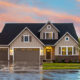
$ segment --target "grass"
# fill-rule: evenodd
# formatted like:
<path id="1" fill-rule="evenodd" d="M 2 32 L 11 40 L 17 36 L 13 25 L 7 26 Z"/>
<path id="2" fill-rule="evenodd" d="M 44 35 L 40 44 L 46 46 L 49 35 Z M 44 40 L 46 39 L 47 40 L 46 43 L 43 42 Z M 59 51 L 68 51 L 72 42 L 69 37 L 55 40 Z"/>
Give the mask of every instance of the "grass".
<path id="1" fill-rule="evenodd" d="M 58 69 L 80 69 L 80 63 L 43 63 L 43 70 L 47 70 Z"/>

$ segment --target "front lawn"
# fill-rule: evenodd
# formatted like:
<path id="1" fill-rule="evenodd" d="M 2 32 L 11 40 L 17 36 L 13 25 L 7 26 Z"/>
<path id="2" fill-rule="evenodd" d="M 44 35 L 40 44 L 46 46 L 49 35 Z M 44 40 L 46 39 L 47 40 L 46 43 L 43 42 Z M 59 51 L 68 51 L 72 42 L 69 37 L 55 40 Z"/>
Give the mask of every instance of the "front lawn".
<path id="1" fill-rule="evenodd" d="M 59 69 L 80 69 L 80 63 L 43 63 L 43 69 L 46 70 Z"/>

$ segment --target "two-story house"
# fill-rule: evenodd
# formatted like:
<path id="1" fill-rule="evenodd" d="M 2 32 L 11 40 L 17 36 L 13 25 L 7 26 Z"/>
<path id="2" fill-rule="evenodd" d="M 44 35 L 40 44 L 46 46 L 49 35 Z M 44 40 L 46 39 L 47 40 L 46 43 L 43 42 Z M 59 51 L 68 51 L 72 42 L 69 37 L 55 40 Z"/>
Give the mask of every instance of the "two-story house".
<path id="1" fill-rule="evenodd" d="M 1 33 L 0 34 L 0 60 L 3 61 L 10 61 L 12 57 L 13 62 L 21 61 L 25 61 L 32 64 L 33 65 L 37 65 L 41 63 L 41 59 L 46 61 L 50 61 L 55 60 L 62 61 L 64 59 L 68 61 L 71 60 L 75 62 L 79 60 L 78 59 L 79 54 L 77 50 L 78 44 L 78 38 L 75 31 L 74 26 L 72 23 L 54 23 L 49 22 L 45 23 L 9 23 L 5 24 L 5 25 Z"/>

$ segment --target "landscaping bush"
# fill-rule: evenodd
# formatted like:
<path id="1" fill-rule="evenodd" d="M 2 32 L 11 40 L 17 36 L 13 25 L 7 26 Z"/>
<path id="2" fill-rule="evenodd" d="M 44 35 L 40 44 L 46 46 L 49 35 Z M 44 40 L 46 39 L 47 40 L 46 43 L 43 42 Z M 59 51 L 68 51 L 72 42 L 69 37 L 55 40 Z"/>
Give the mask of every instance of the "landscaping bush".
<path id="1" fill-rule="evenodd" d="M 57 61 L 53 60 L 51 61 L 54 63 Z"/>
<path id="2" fill-rule="evenodd" d="M 65 63 L 65 59 L 64 59 L 60 62 Z"/>
<path id="3" fill-rule="evenodd" d="M 46 62 L 46 60 L 43 60 L 43 62 Z"/>

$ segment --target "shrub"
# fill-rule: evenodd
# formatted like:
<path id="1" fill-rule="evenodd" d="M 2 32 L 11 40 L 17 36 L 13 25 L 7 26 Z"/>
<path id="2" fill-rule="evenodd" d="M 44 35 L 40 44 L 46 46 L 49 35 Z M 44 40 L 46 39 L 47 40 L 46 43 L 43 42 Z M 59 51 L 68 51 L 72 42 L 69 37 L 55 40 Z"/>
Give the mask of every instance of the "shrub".
<path id="1" fill-rule="evenodd" d="M 53 60 L 51 61 L 54 63 L 57 61 Z"/>
<path id="2" fill-rule="evenodd" d="M 46 62 L 46 60 L 43 60 L 43 62 Z"/>
<path id="3" fill-rule="evenodd" d="M 65 63 L 65 59 L 64 59 L 60 62 Z"/>

